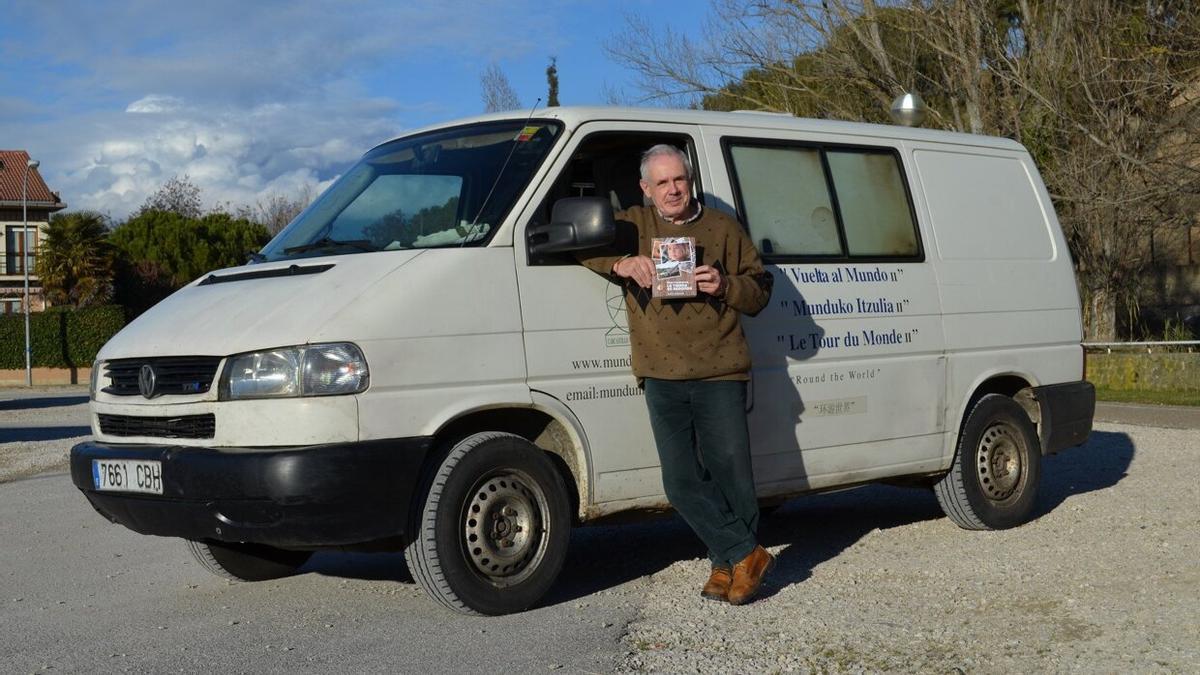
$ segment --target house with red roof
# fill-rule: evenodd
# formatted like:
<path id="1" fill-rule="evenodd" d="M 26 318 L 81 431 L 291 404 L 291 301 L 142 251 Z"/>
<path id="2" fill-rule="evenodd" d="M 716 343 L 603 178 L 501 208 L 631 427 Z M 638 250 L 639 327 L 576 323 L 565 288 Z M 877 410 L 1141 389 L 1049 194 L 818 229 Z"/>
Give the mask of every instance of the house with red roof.
<path id="1" fill-rule="evenodd" d="M 30 311 L 41 311 L 47 306 L 40 281 L 35 274 L 36 251 L 51 214 L 66 207 L 57 193 L 51 191 L 37 170 L 28 166 L 30 158 L 25 150 L 0 150 L 0 258 L 0 314 L 23 313 L 24 289 L 26 269 L 29 273 Z"/>

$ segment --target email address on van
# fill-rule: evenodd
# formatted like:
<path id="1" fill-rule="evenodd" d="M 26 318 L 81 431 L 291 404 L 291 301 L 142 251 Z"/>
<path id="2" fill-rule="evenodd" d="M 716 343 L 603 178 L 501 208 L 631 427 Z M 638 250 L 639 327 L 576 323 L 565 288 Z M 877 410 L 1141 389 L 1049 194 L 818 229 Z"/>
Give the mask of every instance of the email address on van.
<path id="1" fill-rule="evenodd" d="M 644 394 L 641 388 L 629 384 L 618 387 L 600 387 L 592 386 L 586 389 L 570 391 L 566 392 L 566 401 L 570 402 L 575 401 L 643 396 Z"/>

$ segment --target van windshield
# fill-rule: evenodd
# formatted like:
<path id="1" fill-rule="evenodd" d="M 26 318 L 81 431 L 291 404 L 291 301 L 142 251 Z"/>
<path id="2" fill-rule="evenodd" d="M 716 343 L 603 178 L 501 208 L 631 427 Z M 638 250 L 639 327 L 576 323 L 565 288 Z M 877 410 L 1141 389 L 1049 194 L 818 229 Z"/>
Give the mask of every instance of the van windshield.
<path id="1" fill-rule="evenodd" d="M 371 150 L 262 249 L 259 260 L 274 261 L 334 254 L 407 249 L 482 245 L 488 240 L 548 153 L 562 127 L 554 121 L 532 120 L 476 124 L 400 139 Z"/>

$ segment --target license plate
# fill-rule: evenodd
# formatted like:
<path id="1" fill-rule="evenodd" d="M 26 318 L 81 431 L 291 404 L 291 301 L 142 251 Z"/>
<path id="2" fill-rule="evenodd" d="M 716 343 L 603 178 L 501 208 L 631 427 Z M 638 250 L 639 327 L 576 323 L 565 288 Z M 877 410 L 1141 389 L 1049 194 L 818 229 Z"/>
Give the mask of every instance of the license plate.
<path id="1" fill-rule="evenodd" d="M 157 494 L 163 494 L 162 468 L 160 461 L 147 460 L 106 459 L 104 460 L 93 460 L 93 477 L 95 488 L 102 491 L 118 491 Z"/>

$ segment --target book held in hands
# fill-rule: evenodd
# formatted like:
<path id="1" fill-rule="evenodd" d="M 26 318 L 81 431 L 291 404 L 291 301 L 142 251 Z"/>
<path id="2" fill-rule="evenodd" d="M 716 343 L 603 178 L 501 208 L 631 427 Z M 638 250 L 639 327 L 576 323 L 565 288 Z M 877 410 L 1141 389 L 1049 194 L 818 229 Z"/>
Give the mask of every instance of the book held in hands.
<path id="1" fill-rule="evenodd" d="M 654 298 L 691 298 L 697 296 L 696 267 L 696 250 L 694 237 L 652 238 L 650 257 L 655 261 L 656 275 L 652 292 Z"/>

